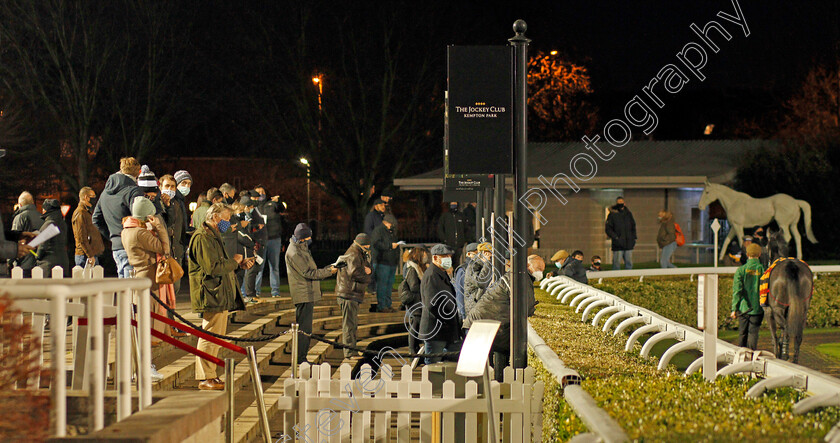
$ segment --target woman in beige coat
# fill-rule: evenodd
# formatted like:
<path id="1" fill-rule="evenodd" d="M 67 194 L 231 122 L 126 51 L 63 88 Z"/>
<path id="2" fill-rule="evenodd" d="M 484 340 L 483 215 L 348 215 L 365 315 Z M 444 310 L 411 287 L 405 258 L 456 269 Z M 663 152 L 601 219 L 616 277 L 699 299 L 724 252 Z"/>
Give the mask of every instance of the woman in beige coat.
<path id="1" fill-rule="evenodd" d="M 134 268 L 136 278 L 149 278 L 152 282 L 151 291 L 168 304 L 174 305 L 174 294 L 169 287 L 155 283 L 158 255 L 162 256 L 168 254 L 170 249 L 169 237 L 164 224 L 160 218 L 155 216 L 155 206 L 147 197 L 135 197 L 131 209 L 132 215 L 123 219 L 123 230 L 121 234 L 122 241 L 128 256 L 128 261 Z M 166 310 L 156 302 L 152 302 L 153 312 L 166 316 Z M 154 329 L 164 333 L 167 329 L 162 322 L 154 321 Z M 153 339 L 153 344 L 158 340 Z"/>

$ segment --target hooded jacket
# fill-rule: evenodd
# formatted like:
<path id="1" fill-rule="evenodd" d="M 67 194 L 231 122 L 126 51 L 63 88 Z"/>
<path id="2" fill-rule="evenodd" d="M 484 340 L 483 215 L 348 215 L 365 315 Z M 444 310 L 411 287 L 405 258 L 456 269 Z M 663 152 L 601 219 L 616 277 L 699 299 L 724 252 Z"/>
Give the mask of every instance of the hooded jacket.
<path id="1" fill-rule="evenodd" d="M 347 263 L 347 266 L 339 270 L 337 274 L 336 292 L 337 297 L 354 301 L 361 303 L 364 299 L 365 290 L 370 281 L 370 274 L 366 274 L 365 267 L 370 267 L 370 263 L 367 257 L 368 255 L 355 241 L 348 249 L 342 257 L 343 261 Z"/>
<path id="2" fill-rule="evenodd" d="M 104 189 L 93 212 L 92 219 L 104 238 L 109 238 L 113 251 L 124 249 L 121 238 L 122 227 L 122 220 L 131 214 L 131 204 L 135 197 L 144 195 L 142 189 L 138 187 L 135 180 L 129 176 L 118 172 L 109 176 Z"/>
<path id="3" fill-rule="evenodd" d="M 324 268 L 318 269 L 305 242 L 303 243 L 299 242 L 292 235 L 285 257 L 290 292 L 293 303 L 297 304 L 311 302 L 316 302 L 322 299 L 320 285 L 320 281 L 330 277 L 332 273 L 329 268 Z"/>
<path id="4" fill-rule="evenodd" d="M 21 207 L 15 212 L 12 224 L 12 230 L 19 232 L 33 232 L 40 229 L 44 222 L 41 215 L 34 204 L 29 204 Z M 37 264 L 34 255 L 28 254 L 17 260 L 19 266 L 25 270 L 30 270 Z"/>
<path id="5" fill-rule="evenodd" d="M 68 232 L 68 228 L 60 209 L 56 208 L 48 211 L 42 217 L 44 220 L 43 229 L 52 224 L 58 227 L 59 234 L 43 243 L 37 248 L 37 265 L 43 268 L 45 277 L 51 276 L 52 268 L 60 265 L 63 269 L 65 278 L 70 276 L 70 263 L 67 248 Z"/>
<path id="6" fill-rule="evenodd" d="M 633 216 L 630 210 L 625 206 L 618 207 L 618 205 L 610 206 L 610 212 L 607 218 L 605 226 L 605 231 L 607 235 L 612 241 L 611 251 L 616 251 L 633 250 L 637 239 L 636 230 L 636 224 Z"/>
<path id="7" fill-rule="evenodd" d="M 190 241 L 188 248 L 188 255 L 190 292 L 192 308 L 194 312 L 220 312 L 234 310 L 244 310 L 244 306 L 234 272 L 238 267 L 236 261 L 228 256 L 225 249 L 218 231 L 203 224 L 197 228 Z"/>

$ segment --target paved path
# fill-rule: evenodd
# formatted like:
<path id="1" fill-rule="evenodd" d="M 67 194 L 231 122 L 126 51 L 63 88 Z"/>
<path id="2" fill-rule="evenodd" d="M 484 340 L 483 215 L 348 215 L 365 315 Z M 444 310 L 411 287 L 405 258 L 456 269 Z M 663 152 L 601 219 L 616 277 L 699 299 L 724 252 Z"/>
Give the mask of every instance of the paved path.
<path id="1" fill-rule="evenodd" d="M 800 365 L 840 378 L 840 359 L 836 359 L 817 351 L 816 346 L 825 343 L 840 343 L 840 328 L 837 332 L 805 334 L 803 340 L 800 350 Z M 758 347 L 761 350 L 773 351 L 773 347 L 770 336 L 769 330 L 763 329 L 760 331 Z M 737 338 L 729 341 L 732 343 L 737 343 Z"/>

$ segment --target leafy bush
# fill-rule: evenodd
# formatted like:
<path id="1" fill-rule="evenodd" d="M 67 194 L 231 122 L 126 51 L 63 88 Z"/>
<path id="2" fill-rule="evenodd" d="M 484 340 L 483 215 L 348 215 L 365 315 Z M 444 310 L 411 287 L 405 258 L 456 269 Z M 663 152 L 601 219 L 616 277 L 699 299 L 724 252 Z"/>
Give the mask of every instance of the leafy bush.
<path id="1" fill-rule="evenodd" d="M 711 384 L 705 382 L 700 375 L 686 377 L 673 369 L 657 371 L 655 358 L 643 358 L 637 353 L 641 345 L 637 343 L 635 353 L 623 352 L 626 336 L 615 337 L 583 322 L 573 309 L 561 304 L 544 291 L 537 290 L 538 305 L 536 314 L 530 319 L 534 328 L 567 366 L 577 369 L 584 378 L 583 387 L 619 423 L 632 439 L 650 441 L 794 441 L 821 439 L 840 418 L 840 408 L 826 408 L 801 416 L 793 416 L 791 406 L 805 394 L 793 389 L 777 389 L 759 399 L 745 399 L 746 392 L 758 380 L 740 376 L 727 377 Z M 558 386 L 547 384 L 544 406 L 544 436 L 546 441 L 565 440 L 583 431 L 583 425 L 561 398 Z M 668 284 L 658 286 L 661 282 L 646 282 L 643 286 L 671 288 L 670 299 L 679 300 L 674 294 L 683 294 L 678 285 Z M 549 382 L 552 377 L 545 370 L 538 370 L 538 375 Z M 683 309 L 691 313 L 695 309 L 687 306 Z M 532 365 L 539 367 L 532 354 Z M 653 291 L 645 293 L 652 299 Z M 671 312 L 682 312 L 674 307 Z M 687 297 L 682 295 L 683 306 Z"/>
<path id="2" fill-rule="evenodd" d="M 697 327 L 697 282 L 683 277 L 671 277 L 667 278 L 646 278 L 642 283 L 635 279 L 609 279 L 600 284 L 592 284 L 597 288 L 618 296 L 631 303 L 648 309 L 674 321 L 693 327 Z M 820 275 L 814 284 L 814 291 L 809 310 L 807 323 L 809 327 L 827 327 L 840 326 L 840 276 L 833 274 L 829 275 Z M 732 297 L 732 276 L 719 276 L 718 324 L 720 329 L 737 329 L 737 322 L 729 319 Z"/>

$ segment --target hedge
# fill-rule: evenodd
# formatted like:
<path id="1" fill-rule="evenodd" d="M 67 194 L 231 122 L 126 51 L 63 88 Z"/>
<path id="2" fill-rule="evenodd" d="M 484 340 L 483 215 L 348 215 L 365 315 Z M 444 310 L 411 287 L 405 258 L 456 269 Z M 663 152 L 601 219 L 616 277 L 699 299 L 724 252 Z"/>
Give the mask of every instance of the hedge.
<path id="1" fill-rule="evenodd" d="M 594 278 L 590 283 L 595 287 L 618 296 L 635 305 L 646 308 L 677 322 L 696 327 L 697 323 L 697 281 L 691 281 L 686 277 L 670 277 L 668 278 L 646 278 L 642 283 L 635 279 L 605 279 L 603 284 L 596 284 Z M 807 326 L 812 327 L 829 327 L 840 326 L 840 276 L 833 274 L 819 276 L 814 285 L 814 292 L 809 309 Z M 720 329 L 737 329 L 737 321 L 729 318 L 732 296 L 732 277 L 721 275 L 719 279 L 718 324 Z"/>
<path id="2" fill-rule="evenodd" d="M 641 345 L 637 343 L 635 352 L 627 353 L 623 351 L 626 336 L 615 337 L 581 321 L 579 315 L 543 291 L 537 290 L 538 305 L 536 314 L 530 319 L 534 328 L 566 365 L 579 371 L 584 378 L 582 386 L 625 430 L 632 439 L 640 441 L 810 441 L 821 439 L 840 419 L 840 408 L 826 408 L 801 416 L 793 416 L 792 405 L 806 394 L 787 388 L 777 389 L 758 399 L 745 398 L 746 391 L 758 380 L 742 376 L 726 377 L 713 384 L 706 383 L 698 373 L 688 378 L 672 367 L 661 372 L 656 369 L 656 358 L 641 358 L 639 352 Z M 563 399 L 557 386 L 531 353 L 531 364 L 537 368 L 538 376 L 547 381 L 544 405 L 544 441 L 565 441 L 586 430 Z"/>

